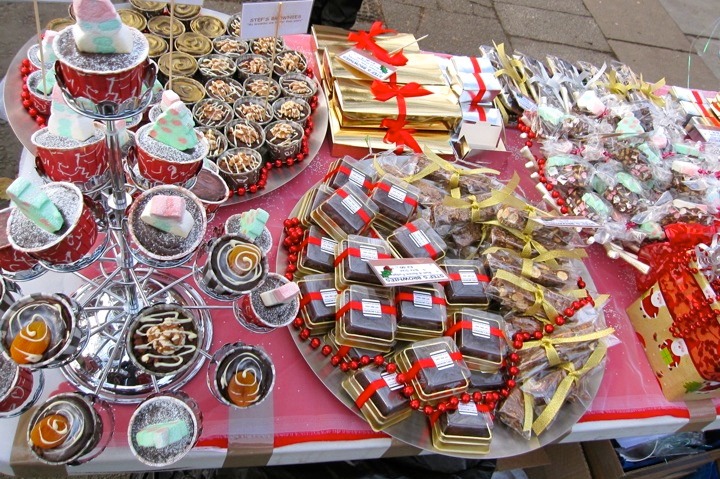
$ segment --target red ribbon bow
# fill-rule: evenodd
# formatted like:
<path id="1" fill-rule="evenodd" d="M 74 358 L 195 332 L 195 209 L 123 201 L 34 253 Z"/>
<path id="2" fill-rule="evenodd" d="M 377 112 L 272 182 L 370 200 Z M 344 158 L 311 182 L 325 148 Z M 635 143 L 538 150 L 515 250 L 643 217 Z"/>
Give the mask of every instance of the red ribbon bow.
<path id="1" fill-rule="evenodd" d="M 376 20 L 372 25 L 369 31 L 349 32 L 347 41 L 355 43 L 356 47 L 363 50 L 369 51 L 376 59 L 394 66 L 403 66 L 407 64 L 408 60 L 402 51 L 398 52 L 391 56 L 388 51 L 381 47 L 375 42 L 374 37 L 382 34 L 391 33 L 396 33 L 396 31 L 391 29 L 387 29 L 383 27 L 382 22 Z"/>
<path id="2" fill-rule="evenodd" d="M 398 115 L 397 119 L 383 119 L 380 126 L 388 130 L 383 140 L 387 143 L 394 143 L 399 146 L 406 145 L 418 153 L 422 151 L 419 145 L 412 135 L 417 131 L 414 129 L 405 129 L 407 108 L 405 98 L 425 96 L 432 93 L 416 82 L 412 82 L 402 86 L 399 85 L 394 81 L 387 83 L 376 80 L 371 84 L 371 90 L 376 100 L 384 102 L 393 98 L 397 98 L 398 110 Z"/>

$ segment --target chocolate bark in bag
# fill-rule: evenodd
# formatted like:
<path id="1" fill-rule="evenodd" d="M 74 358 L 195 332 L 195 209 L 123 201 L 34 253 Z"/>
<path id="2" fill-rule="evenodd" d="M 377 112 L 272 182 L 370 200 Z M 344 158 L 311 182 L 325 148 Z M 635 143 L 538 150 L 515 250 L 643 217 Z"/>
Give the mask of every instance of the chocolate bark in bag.
<path id="1" fill-rule="evenodd" d="M 488 292 L 502 304 L 523 314 L 530 315 L 541 315 L 548 316 L 548 319 L 553 319 L 571 306 L 575 298 L 553 291 L 530 281 L 502 271 L 498 271 L 489 284 Z"/>
<path id="2" fill-rule="evenodd" d="M 497 414 L 497 418 L 504 424 L 517 433 L 526 439 L 530 438 L 530 430 L 525 431 L 524 426 L 526 414 L 525 405 L 524 394 L 519 388 L 515 388 L 505 400 L 500 407 Z"/>
<path id="3" fill-rule="evenodd" d="M 568 268 L 558 267 L 554 268 L 546 264 L 523 258 L 513 252 L 506 250 L 499 250 L 485 255 L 486 265 L 492 274 L 498 270 L 503 270 L 508 271 L 517 276 L 522 276 L 534 282 L 544 286 L 560 288 L 569 285 L 573 277 L 578 277 Z"/>

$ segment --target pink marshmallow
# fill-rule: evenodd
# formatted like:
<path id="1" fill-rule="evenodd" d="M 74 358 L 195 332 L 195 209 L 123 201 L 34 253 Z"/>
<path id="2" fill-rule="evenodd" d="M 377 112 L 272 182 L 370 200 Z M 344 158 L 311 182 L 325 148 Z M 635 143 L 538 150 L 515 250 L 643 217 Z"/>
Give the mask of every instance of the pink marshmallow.
<path id="1" fill-rule="evenodd" d="M 260 297 L 266 307 L 274 306 L 282 303 L 286 303 L 290 301 L 299 294 L 299 286 L 294 282 L 289 282 L 273 290 L 267 291 L 260 294 Z"/>
<path id="2" fill-rule="evenodd" d="M 73 10 L 77 19 L 83 21 L 89 21 L 94 23 L 98 23 L 116 18 L 118 14 L 115 9 L 110 0 L 73 0 Z"/>
<path id="3" fill-rule="evenodd" d="M 185 199 L 179 196 L 159 195 L 151 197 L 150 204 L 150 211 L 151 215 L 162 218 L 181 219 L 185 211 L 186 207 Z"/>

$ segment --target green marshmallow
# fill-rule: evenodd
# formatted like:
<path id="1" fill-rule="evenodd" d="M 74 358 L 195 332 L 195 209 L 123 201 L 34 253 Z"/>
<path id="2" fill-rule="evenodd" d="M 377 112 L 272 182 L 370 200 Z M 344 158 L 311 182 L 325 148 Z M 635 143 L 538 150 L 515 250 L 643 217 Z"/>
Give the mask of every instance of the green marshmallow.
<path id="1" fill-rule="evenodd" d="M 19 177 L 7 189 L 6 194 L 21 212 L 35 224 L 40 228 L 50 233 L 54 233 L 61 229 L 64 223 L 61 213 L 43 190 L 39 186 L 32 184 L 27 178 Z"/>

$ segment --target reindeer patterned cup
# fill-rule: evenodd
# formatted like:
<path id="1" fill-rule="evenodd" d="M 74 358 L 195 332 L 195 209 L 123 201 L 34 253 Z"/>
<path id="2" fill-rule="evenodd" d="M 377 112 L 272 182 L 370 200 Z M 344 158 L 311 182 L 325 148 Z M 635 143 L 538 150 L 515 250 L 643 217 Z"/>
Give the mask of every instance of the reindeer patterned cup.
<path id="1" fill-rule="evenodd" d="M 100 129 L 96 128 L 93 136 L 84 141 L 80 141 L 55 135 L 46 127 L 34 133 L 31 137 L 32 143 L 36 146 L 37 152 L 45 174 L 53 181 L 65 181 L 83 184 L 90 182 L 107 173 L 109 168 L 106 155 L 107 151 L 104 132 Z"/>
<path id="2" fill-rule="evenodd" d="M 16 208 L 12 211 L 9 218 L 7 231 L 10 244 L 14 249 L 41 260 L 54 264 L 67 264 L 76 262 L 85 256 L 92 248 L 97 238 L 98 232 L 98 226 L 89 206 L 85 203 L 85 199 L 79 188 L 71 183 L 63 182 L 45 184 L 41 187 L 53 203 L 58 207 L 64 220 L 63 226 L 56 233 L 50 233 L 40 228 Z"/>

